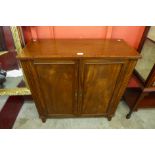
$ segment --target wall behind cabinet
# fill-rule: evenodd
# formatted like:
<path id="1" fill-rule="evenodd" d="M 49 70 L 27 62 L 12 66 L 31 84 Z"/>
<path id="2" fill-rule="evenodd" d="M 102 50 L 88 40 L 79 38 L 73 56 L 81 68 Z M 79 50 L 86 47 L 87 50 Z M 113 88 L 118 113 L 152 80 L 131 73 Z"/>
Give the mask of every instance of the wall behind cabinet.
<path id="1" fill-rule="evenodd" d="M 88 38 L 93 39 L 91 38 L 108 39 L 114 39 L 112 38 L 124 39 L 128 44 L 137 49 L 144 30 L 145 28 L 145 26 L 28 26 L 30 27 L 24 25 L 23 30 L 26 41 L 27 42 L 32 39 L 47 39 L 45 38 L 55 39 L 68 38 L 66 39 L 73 38 L 81 39 L 84 38 Z"/>

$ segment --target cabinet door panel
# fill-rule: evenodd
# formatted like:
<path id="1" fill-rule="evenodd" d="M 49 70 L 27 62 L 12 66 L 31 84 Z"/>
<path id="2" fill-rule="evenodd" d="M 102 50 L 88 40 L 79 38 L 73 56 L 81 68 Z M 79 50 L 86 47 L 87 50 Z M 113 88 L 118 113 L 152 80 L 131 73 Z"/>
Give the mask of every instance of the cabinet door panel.
<path id="1" fill-rule="evenodd" d="M 81 114 L 96 114 L 101 115 L 106 114 L 108 106 L 113 95 L 114 90 L 117 84 L 117 80 L 120 74 L 121 69 L 123 65 L 123 62 L 105 61 L 93 61 L 89 60 L 87 61 L 83 61 L 82 65 L 82 69 L 81 86 L 82 102 L 81 107 Z"/>
<path id="2" fill-rule="evenodd" d="M 58 115 L 69 114 L 73 114 L 76 112 L 77 88 L 77 82 L 76 84 L 77 78 L 77 63 L 73 61 L 56 61 L 52 60 L 54 61 L 49 61 L 41 62 L 43 61 L 35 62 L 34 64 L 36 72 L 38 77 L 38 81 L 42 92 L 42 98 L 43 98 L 46 105 L 47 113 L 48 115 L 52 115 L 54 114 Z"/>

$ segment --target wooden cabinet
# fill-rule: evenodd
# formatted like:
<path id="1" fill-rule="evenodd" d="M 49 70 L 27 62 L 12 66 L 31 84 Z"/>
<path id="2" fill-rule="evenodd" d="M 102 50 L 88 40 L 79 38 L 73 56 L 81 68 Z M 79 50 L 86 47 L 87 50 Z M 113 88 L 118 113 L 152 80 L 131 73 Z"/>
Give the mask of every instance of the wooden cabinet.
<path id="1" fill-rule="evenodd" d="M 106 116 L 110 121 L 116 110 L 118 104 L 128 83 L 128 81 L 133 70 L 137 60 L 140 56 L 136 51 L 127 45 L 124 41 L 110 40 L 38 40 L 40 41 L 30 43 L 18 57 L 20 60 L 25 74 L 37 108 L 41 119 L 44 121 L 49 117 L 63 117 Z"/>

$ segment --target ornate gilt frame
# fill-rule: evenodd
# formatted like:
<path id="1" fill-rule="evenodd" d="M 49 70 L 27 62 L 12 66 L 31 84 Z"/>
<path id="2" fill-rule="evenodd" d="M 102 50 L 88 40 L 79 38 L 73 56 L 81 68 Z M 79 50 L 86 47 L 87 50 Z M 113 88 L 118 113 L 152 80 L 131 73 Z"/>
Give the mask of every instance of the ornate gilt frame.
<path id="1" fill-rule="evenodd" d="M 12 96 L 25 95 L 31 95 L 30 89 L 29 89 L 24 75 L 24 80 L 26 84 L 26 87 L 18 88 L 8 88 L 0 89 L 0 96 L 4 95 L 8 96 Z M 17 53 L 19 53 L 22 49 L 22 45 L 20 39 L 21 41 L 21 34 L 19 34 L 19 29 L 20 29 L 22 28 L 15 26 L 11 26 L 13 27 L 10 27 L 12 34 L 13 38 Z M 8 51 L 3 51 L 5 52 L 0 52 L 0 56 L 1 56 L 8 53 Z"/>

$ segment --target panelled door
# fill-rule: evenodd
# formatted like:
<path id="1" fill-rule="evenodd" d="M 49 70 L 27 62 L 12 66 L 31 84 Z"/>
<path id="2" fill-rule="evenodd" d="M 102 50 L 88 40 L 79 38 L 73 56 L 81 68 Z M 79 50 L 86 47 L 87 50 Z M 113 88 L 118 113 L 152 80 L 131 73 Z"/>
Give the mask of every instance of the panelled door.
<path id="1" fill-rule="evenodd" d="M 79 100 L 80 100 L 79 110 L 81 114 L 86 115 L 102 115 L 107 113 L 107 110 L 110 103 L 112 96 L 113 98 L 115 88 L 116 88 L 119 77 L 121 74 L 121 70 L 123 66 L 123 62 L 115 60 L 102 60 L 98 59 L 100 60 L 85 60 L 81 61 L 80 68 L 80 95 L 78 96 L 81 96 Z"/>
<path id="2" fill-rule="evenodd" d="M 39 83 L 42 96 L 45 106 L 46 104 L 47 113 L 49 116 L 56 115 L 72 115 L 77 113 L 77 83 L 77 79 L 78 65 L 76 61 L 68 60 L 43 60 L 39 60 L 34 62 L 34 66 L 38 79 L 37 79 Z"/>

